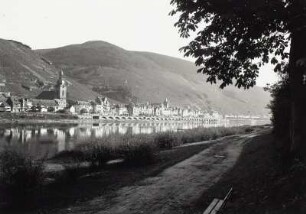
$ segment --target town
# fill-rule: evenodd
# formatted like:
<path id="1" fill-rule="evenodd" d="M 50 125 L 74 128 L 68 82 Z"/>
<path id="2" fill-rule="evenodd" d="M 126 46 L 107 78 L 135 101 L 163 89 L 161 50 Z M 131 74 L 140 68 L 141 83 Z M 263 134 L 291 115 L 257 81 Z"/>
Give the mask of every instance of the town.
<path id="1" fill-rule="evenodd" d="M 234 115 L 223 115 L 215 111 L 209 111 L 189 107 L 185 108 L 170 106 L 170 101 L 166 98 L 162 103 L 152 103 L 148 102 L 144 103 L 135 103 L 131 102 L 127 104 L 112 103 L 107 97 L 99 96 L 94 100 L 82 101 L 72 101 L 67 98 L 68 88 L 67 82 L 64 78 L 63 71 L 60 71 L 58 79 L 52 90 L 47 91 L 43 91 L 35 98 L 30 98 L 14 96 L 9 92 L 3 92 L 1 89 L 5 87 L 5 83 L 1 83 L 0 87 L 0 112 L 6 112 L 17 113 L 22 112 L 57 113 L 68 114 L 77 116 L 78 119 L 106 119 L 110 120 L 127 119 L 136 120 L 134 119 L 169 120 L 201 120 L 210 123 L 220 123 L 221 120 L 226 119 L 258 119 L 263 117 L 258 116 Z"/>

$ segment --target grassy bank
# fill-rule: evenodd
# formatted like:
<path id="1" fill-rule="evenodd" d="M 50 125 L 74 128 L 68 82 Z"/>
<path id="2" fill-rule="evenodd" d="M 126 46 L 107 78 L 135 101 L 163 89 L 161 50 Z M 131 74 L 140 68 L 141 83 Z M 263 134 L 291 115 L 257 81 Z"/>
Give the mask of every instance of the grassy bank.
<path id="1" fill-rule="evenodd" d="M 215 128 L 198 128 L 176 132 L 169 131 L 160 133 L 146 134 L 140 134 L 132 135 L 134 134 L 115 135 L 113 134 L 102 138 L 96 139 L 86 142 L 82 142 L 75 146 L 74 150 L 64 151 L 56 155 L 52 160 L 59 162 L 87 162 L 94 167 L 100 167 L 106 164 L 109 160 L 122 159 L 126 162 L 125 163 L 137 165 L 146 165 L 154 162 L 156 154 L 161 150 L 170 149 L 184 144 L 218 139 L 217 138 L 235 134 L 248 133 L 254 129 L 251 127 L 232 127 L 228 128 L 222 127 L 217 127 Z"/>
<path id="2" fill-rule="evenodd" d="M 68 206 L 77 202 L 86 201 L 95 197 L 102 195 L 111 200 L 115 191 L 122 187 L 130 185 L 146 177 L 156 175 L 164 169 L 177 163 L 201 151 L 209 146 L 208 144 L 201 144 L 188 147 L 177 147 L 177 146 L 188 143 L 214 139 L 228 135 L 250 132 L 253 128 L 247 127 L 225 128 L 201 128 L 176 132 L 168 132 L 156 134 L 136 135 L 112 135 L 99 140 L 81 143 L 76 146 L 74 150 L 64 152 L 59 154 L 48 162 L 62 163 L 65 167 L 65 170 L 58 173 L 47 173 L 33 160 L 28 157 L 22 156 L 16 159 L 21 161 L 13 161 L 21 154 L 15 153 L 10 153 L 13 157 L 1 156 L 8 160 L 13 160 L 7 162 L 0 161 L 0 167 L 2 171 L 0 175 L 2 190 L 0 189 L 2 196 L 6 187 L 5 178 L 7 173 L 13 174 L 12 178 L 19 178 L 15 175 L 22 175 L 22 179 L 13 179 L 14 183 L 14 192 L 16 189 L 25 193 L 17 200 L 5 201 L 7 198 L 2 198 L 0 205 L 5 206 L 11 202 L 15 202 L 9 207 L 32 208 L 26 205 L 33 205 L 35 209 L 51 210 Z M 125 161 L 116 164 L 106 164 L 109 160 L 121 159 Z M 32 180 L 37 181 L 34 186 L 31 182 L 24 184 L 23 182 Z M 31 200 L 35 201 L 24 204 L 19 202 Z M 81 165 L 85 162 L 89 163 L 89 167 Z M 5 192 L 5 196 L 11 193 Z"/>

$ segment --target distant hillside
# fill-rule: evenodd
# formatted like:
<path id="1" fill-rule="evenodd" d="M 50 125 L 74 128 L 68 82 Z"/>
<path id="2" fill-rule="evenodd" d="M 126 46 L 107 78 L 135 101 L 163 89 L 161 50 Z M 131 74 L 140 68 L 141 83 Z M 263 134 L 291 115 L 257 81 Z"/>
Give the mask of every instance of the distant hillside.
<path id="1" fill-rule="evenodd" d="M 46 59 L 34 51 L 29 47 L 19 42 L 0 39 L 0 82 L 5 82 L 5 90 L 10 92 L 14 95 L 29 97 L 35 97 L 43 90 L 47 90 L 51 88 L 57 80 L 59 69 L 55 67 L 51 61 Z M 93 99 L 97 94 L 81 84 L 68 77 L 67 80 L 69 83 L 69 92 L 68 96 L 73 99 L 87 100 L 91 98 Z"/>
<path id="2" fill-rule="evenodd" d="M 60 48 L 37 51 L 49 60 L 53 61 L 56 65 L 64 69 L 65 73 L 78 82 L 90 88 L 98 87 L 107 94 L 109 91 L 124 87 L 129 89 L 133 96 L 137 97 L 139 101 L 144 101 L 159 102 L 167 97 L 173 105 L 184 106 L 191 106 L 217 110 L 226 113 L 267 114 L 266 106 L 270 98 L 269 94 L 258 87 L 248 90 L 238 89 L 232 86 L 222 90 L 216 86 L 205 82 L 205 77 L 201 74 L 197 74 L 197 69 L 192 62 L 152 53 L 128 51 L 108 43 L 100 41 L 91 41 L 83 44 L 66 46 Z"/>

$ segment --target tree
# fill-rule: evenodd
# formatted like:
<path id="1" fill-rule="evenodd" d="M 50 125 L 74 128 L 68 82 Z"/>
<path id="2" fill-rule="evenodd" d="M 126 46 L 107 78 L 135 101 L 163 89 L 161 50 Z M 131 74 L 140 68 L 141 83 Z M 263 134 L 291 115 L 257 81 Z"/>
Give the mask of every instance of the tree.
<path id="1" fill-rule="evenodd" d="M 306 106 L 305 101 L 305 80 L 304 80 L 306 49 L 306 0 L 186 0 L 170 0 L 175 9 L 169 13 L 172 15 L 178 14 L 179 18 L 175 25 L 179 30 L 180 36 L 186 38 L 190 37 L 192 32 L 197 33 L 189 44 L 181 49 L 185 54 L 185 56 L 191 56 L 196 59 L 195 64 L 202 67 L 197 71 L 208 75 L 207 81 L 213 83 L 219 82 L 222 89 L 231 83 L 238 87 L 248 88 L 255 85 L 259 70 L 261 66 L 269 62 L 275 65 L 275 72 L 284 70 L 287 61 L 289 58 L 289 69 L 288 69 L 291 98 L 291 114 L 290 131 L 291 153 L 298 155 L 299 151 L 306 150 L 306 120 L 304 110 Z M 291 45 L 289 54 L 287 48 Z"/>
<path id="2" fill-rule="evenodd" d="M 80 111 L 81 114 L 87 114 L 88 112 L 88 110 L 84 108 L 83 107 Z"/>
<path id="3" fill-rule="evenodd" d="M 288 142 L 290 126 L 290 90 L 288 82 L 288 75 L 284 75 L 280 81 L 276 83 L 271 86 L 264 88 L 271 93 L 272 99 L 268 106 L 272 112 L 272 116 L 271 120 L 273 125 L 273 132 L 275 136 L 275 144 L 278 149 L 282 154 L 284 158 L 288 158 L 288 146 L 291 146 L 286 142 Z"/>
<path id="4" fill-rule="evenodd" d="M 48 112 L 55 112 L 55 108 L 51 106 L 47 108 Z"/>

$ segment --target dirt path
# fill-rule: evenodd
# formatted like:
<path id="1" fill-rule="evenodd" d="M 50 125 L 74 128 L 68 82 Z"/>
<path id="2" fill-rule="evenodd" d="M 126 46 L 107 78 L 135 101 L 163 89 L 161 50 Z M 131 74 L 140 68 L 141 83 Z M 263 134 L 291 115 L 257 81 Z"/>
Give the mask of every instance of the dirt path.
<path id="1" fill-rule="evenodd" d="M 178 214 L 183 212 L 181 208 L 187 206 L 193 201 L 200 197 L 201 194 L 219 180 L 222 175 L 234 165 L 240 154 L 244 143 L 254 136 L 254 134 L 239 136 L 223 139 L 220 143 L 214 144 L 207 149 L 167 169 L 157 176 L 145 179 L 133 186 L 125 187 L 119 190 L 111 203 L 106 204 L 105 198 L 100 197 L 75 207 L 67 209 L 65 213 L 83 213 L 112 214 L 137 214 L 141 213 L 152 214 L 169 214 L 173 213 Z"/>

